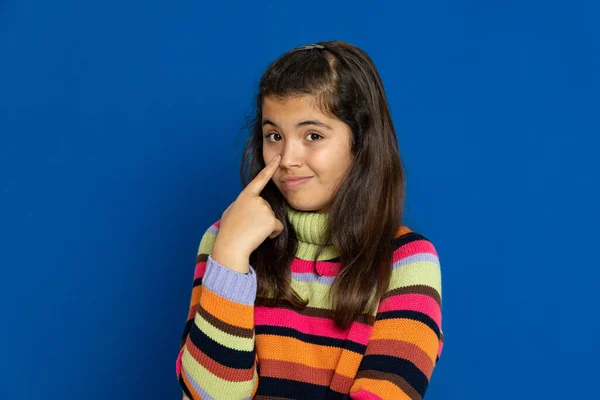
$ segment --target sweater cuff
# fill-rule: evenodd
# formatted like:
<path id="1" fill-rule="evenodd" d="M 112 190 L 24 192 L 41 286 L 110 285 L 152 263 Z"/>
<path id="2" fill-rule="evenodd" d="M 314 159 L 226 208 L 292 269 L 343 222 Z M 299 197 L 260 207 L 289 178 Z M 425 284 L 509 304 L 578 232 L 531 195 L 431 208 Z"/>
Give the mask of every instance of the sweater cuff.
<path id="1" fill-rule="evenodd" d="M 207 264 L 204 276 L 202 280 L 202 285 L 214 293 L 233 302 L 253 306 L 255 301 L 257 288 L 256 275 L 254 269 L 250 265 L 250 271 L 246 273 L 237 272 L 219 263 L 209 255 L 207 260 Z"/>

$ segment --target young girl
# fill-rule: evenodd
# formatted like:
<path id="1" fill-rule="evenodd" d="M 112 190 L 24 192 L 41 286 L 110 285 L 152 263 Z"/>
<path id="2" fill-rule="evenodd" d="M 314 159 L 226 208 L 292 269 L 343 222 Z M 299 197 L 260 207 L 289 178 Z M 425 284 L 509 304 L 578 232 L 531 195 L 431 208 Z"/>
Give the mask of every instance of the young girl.
<path id="1" fill-rule="evenodd" d="M 435 248 L 429 240 L 401 223 L 406 184 L 395 132 L 382 83 L 372 60 L 363 50 L 344 42 L 333 41 L 298 47 L 272 63 L 261 78 L 252 132 L 243 155 L 241 170 L 243 191 L 202 237 L 196 262 L 189 312 L 175 369 L 186 399 L 422 399 L 442 350 L 440 265 Z"/>

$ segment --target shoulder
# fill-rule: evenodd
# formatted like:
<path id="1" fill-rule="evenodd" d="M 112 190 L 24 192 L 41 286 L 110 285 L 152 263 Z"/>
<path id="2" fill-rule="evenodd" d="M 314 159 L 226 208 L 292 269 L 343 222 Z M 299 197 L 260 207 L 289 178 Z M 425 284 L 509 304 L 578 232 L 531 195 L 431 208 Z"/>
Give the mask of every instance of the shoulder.
<path id="1" fill-rule="evenodd" d="M 394 254 L 393 258 L 395 262 L 400 257 L 404 257 L 424 253 L 429 254 L 437 258 L 438 254 L 436 249 L 432 242 L 422 234 L 411 229 L 410 227 L 403 225 L 396 232 L 394 244 Z"/>
<path id="2" fill-rule="evenodd" d="M 402 287 L 425 286 L 433 288 L 441 295 L 441 271 L 438 253 L 432 241 L 419 232 L 414 231 L 405 225 L 398 229 L 396 234 L 392 259 L 392 275 L 390 285 L 390 290 L 398 289 Z"/>
<path id="3" fill-rule="evenodd" d="M 212 253 L 212 249 L 218 232 L 219 231 L 221 219 L 219 219 L 207 227 L 202 235 L 198 249 L 197 256 L 203 256 L 201 255 L 207 256 Z"/>

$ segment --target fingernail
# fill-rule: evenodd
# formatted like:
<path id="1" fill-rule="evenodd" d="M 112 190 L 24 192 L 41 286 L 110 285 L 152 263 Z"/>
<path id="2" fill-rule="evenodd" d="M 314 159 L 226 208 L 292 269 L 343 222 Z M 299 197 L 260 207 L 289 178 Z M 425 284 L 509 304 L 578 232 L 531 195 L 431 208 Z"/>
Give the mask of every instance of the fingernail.
<path id="1" fill-rule="evenodd" d="M 278 155 L 274 157 L 274 159 L 277 163 L 278 162 L 281 160 L 281 156 L 279 155 Z"/>

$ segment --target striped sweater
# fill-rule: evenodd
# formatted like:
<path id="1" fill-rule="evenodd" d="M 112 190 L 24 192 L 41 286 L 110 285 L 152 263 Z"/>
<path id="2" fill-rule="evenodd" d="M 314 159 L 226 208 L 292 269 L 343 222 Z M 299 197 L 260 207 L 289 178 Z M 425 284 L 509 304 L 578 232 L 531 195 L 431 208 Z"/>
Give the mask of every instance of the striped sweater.
<path id="1" fill-rule="evenodd" d="M 441 272 L 437 253 L 431 241 L 403 225 L 396 234 L 391 283 L 377 308 L 376 315 L 364 315 L 356 320 L 346 329 L 338 329 L 333 322 L 333 314 L 328 291 L 340 267 L 338 253 L 332 245 L 327 246 L 317 259 L 316 267 L 319 274 L 314 274 L 314 261 L 320 245 L 324 243 L 327 214 L 298 211 L 288 207 L 288 218 L 298 238 L 298 249 L 291 265 L 292 288 L 309 303 L 302 311 L 282 303 L 275 307 L 254 306 L 256 295 L 256 274 L 251 265 L 249 274 L 238 273 L 220 264 L 210 256 L 221 220 L 209 227 L 202 237 L 197 256 L 189 311 L 176 363 L 177 378 L 185 394 L 191 399 L 253 399 L 274 400 L 297 399 L 422 399 L 442 350 L 443 336 L 441 325 Z"/>

